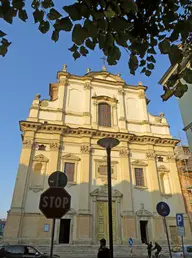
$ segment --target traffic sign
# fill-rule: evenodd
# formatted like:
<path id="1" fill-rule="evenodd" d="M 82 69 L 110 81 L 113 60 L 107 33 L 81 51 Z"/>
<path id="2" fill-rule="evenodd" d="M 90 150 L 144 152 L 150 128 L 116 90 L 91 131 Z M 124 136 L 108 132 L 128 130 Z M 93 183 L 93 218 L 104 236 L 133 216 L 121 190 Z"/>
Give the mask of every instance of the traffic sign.
<path id="1" fill-rule="evenodd" d="M 50 187 L 59 187 L 64 188 L 67 184 L 67 180 L 68 182 L 66 174 L 60 171 L 56 171 L 54 172 L 50 175 L 48 179 L 48 183 Z"/>
<path id="2" fill-rule="evenodd" d="M 39 208 L 44 215 L 49 219 L 57 219 L 62 217 L 69 211 L 71 202 L 71 197 L 70 195 L 65 189 L 61 188 L 49 188 L 41 194 L 40 199 Z"/>
<path id="3" fill-rule="evenodd" d="M 177 227 L 184 227 L 184 219 L 183 214 L 176 214 L 176 219 Z"/>
<path id="4" fill-rule="evenodd" d="M 178 236 L 184 237 L 185 233 L 185 231 L 184 227 L 177 227 L 177 230 Z"/>
<path id="5" fill-rule="evenodd" d="M 133 239 L 131 238 L 129 238 L 128 242 L 131 247 L 133 244 Z"/>
<path id="6" fill-rule="evenodd" d="M 170 213 L 170 208 L 168 204 L 164 202 L 159 202 L 156 207 L 156 209 L 159 215 L 162 215 L 160 216 L 165 217 L 169 215 Z"/>

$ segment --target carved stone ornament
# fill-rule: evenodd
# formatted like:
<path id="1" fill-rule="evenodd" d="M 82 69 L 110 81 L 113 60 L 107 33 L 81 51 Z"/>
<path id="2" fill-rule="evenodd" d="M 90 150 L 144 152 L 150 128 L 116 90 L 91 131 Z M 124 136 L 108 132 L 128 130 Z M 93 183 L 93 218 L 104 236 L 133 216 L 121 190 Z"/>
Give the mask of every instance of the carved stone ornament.
<path id="1" fill-rule="evenodd" d="M 147 164 L 141 160 L 136 160 L 130 163 L 134 166 L 147 166 Z"/>
<path id="2" fill-rule="evenodd" d="M 32 139 L 24 139 L 23 144 L 23 148 L 32 148 L 34 145 L 34 143 Z"/>
<path id="3" fill-rule="evenodd" d="M 140 99 L 145 99 L 145 95 L 144 92 L 139 92 L 138 95 Z"/>
<path id="4" fill-rule="evenodd" d="M 119 94 L 121 95 L 125 95 L 125 92 L 123 88 L 119 88 L 118 91 Z"/>
<path id="5" fill-rule="evenodd" d="M 106 183 L 105 185 L 104 185 L 99 188 L 98 188 L 89 194 L 92 196 L 103 197 L 108 197 L 108 187 Z M 121 197 L 123 196 L 121 192 L 113 188 L 112 191 L 112 197 Z"/>
<path id="6" fill-rule="evenodd" d="M 160 172 L 169 172 L 169 169 L 164 166 L 165 165 L 161 165 L 156 169 Z"/>
<path id="7" fill-rule="evenodd" d="M 80 147 L 81 153 L 86 154 L 90 152 L 90 146 L 88 145 L 81 145 L 81 149 Z"/>
<path id="8" fill-rule="evenodd" d="M 40 94 L 36 94 L 35 99 L 38 100 L 42 97 L 41 96 Z"/>
<path id="9" fill-rule="evenodd" d="M 53 142 L 51 143 L 50 144 L 50 150 L 59 150 L 60 148 L 60 143 L 58 142 Z"/>
<path id="10" fill-rule="evenodd" d="M 76 161 L 80 161 L 80 158 L 72 154 L 66 154 L 62 156 L 62 159 L 67 160 L 73 161 L 71 160 Z"/>
<path id="11" fill-rule="evenodd" d="M 84 87 L 84 89 L 89 89 L 87 90 L 91 89 L 91 86 L 90 82 L 85 82 Z"/>
<path id="12" fill-rule="evenodd" d="M 44 100 L 40 102 L 40 106 L 45 107 L 49 106 L 48 105 L 48 101 Z"/>
<path id="13" fill-rule="evenodd" d="M 167 159 L 167 161 L 175 161 L 176 157 L 177 156 L 173 153 L 171 153 L 166 157 Z"/>
<path id="14" fill-rule="evenodd" d="M 155 117 L 155 122 L 160 123 L 162 122 L 162 118 L 160 117 Z"/>
<path id="15" fill-rule="evenodd" d="M 136 212 L 136 216 L 141 217 L 151 217 L 154 215 L 152 213 L 147 210 L 145 210 L 143 202 L 141 205 L 141 209 Z"/>
<path id="16" fill-rule="evenodd" d="M 129 150 L 125 148 L 124 149 L 120 149 L 119 153 L 120 157 L 127 157 L 129 153 Z"/>
<path id="17" fill-rule="evenodd" d="M 146 153 L 146 158 L 150 160 L 156 159 L 155 158 L 155 153 L 152 151 Z"/>
<path id="18" fill-rule="evenodd" d="M 40 162 L 47 162 L 50 160 L 48 158 L 41 154 L 38 155 L 33 158 L 33 161 Z"/>
<path id="19" fill-rule="evenodd" d="M 29 190 L 34 191 L 32 192 L 37 193 L 44 190 L 42 189 L 44 188 L 39 187 L 29 187 Z"/>

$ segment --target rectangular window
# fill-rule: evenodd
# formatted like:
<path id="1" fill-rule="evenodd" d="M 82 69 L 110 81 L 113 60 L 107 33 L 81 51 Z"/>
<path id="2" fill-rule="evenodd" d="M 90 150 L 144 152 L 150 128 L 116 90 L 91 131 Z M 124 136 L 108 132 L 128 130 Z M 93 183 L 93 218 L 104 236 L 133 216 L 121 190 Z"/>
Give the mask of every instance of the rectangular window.
<path id="1" fill-rule="evenodd" d="M 65 164 L 64 173 L 66 173 L 68 180 L 68 182 L 74 182 L 74 177 L 75 167 L 75 163 L 71 163 L 67 162 Z"/>
<path id="2" fill-rule="evenodd" d="M 135 176 L 136 186 L 145 186 L 144 177 L 143 168 L 135 168 Z"/>

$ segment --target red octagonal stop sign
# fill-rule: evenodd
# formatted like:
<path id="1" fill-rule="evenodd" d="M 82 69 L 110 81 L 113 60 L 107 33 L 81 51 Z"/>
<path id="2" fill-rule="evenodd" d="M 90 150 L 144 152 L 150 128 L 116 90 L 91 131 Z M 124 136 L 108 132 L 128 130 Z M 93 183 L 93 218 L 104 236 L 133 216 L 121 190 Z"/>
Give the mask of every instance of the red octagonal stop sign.
<path id="1" fill-rule="evenodd" d="M 39 208 L 44 215 L 49 219 L 54 219 L 61 218 L 70 210 L 71 198 L 70 194 L 64 189 L 62 188 L 49 188 L 41 194 L 40 199 Z"/>

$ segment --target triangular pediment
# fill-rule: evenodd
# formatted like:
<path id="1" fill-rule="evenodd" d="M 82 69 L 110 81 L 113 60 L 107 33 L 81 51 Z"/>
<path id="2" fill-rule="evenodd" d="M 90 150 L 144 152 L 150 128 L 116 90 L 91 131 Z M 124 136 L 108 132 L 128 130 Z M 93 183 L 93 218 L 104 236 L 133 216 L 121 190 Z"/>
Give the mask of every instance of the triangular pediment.
<path id="1" fill-rule="evenodd" d="M 47 162 L 50 160 L 42 154 L 40 154 L 36 156 L 33 158 L 33 161 L 40 162 Z"/>
<path id="2" fill-rule="evenodd" d="M 91 72 L 86 74 L 86 76 L 92 77 L 92 78 L 104 80 L 108 81 L 119 82 L 124 82 L 124 80 L 119 76 L 121 75 L 118 75 L 112 74 L 106 71 L 101 71 L 97 72 Z"/>
<path id="3" fill-rule="evenodd" d="M 96 189 L 92 192 L 90 194 L 91 196 L 102 197 L 107 197 L 108 195 L 108 186 L 106 185 L 104 185 Z M 112 191 L 112 197 L 121 197 L 123 196 L 121 192 L 116 189 L 113 188 Z"/>
<path id="4" fill-rule="evenodd" d="M 142 202 L 141 206 L 141 210 L 140 208 L 136 213 L 136 216 L 141 217 L 151 217 L 154 215 L 152 213 L 144 208 L 144 204 Z"/>
<path id="5" fill-rule="evenodd" d="M 147 163 L 143 162 L 145 161 L 140 160 L 136 160 L 131 163 L 133 166 L 147 166 Z"/>
<path id="6" fill-rule="evenodd" d="M 158 170 L 159 171 L 164 172 L 168 172 L 170 170 L 163 165 L 161 165 L 157 168 Z"/>
<path id="7" fill-rule="evenodd" d="M 71 160 L 78 161 L 81 159 L 73 154 L 69 153 L 70 154 L 66 154 L 62 156 L 62 159 L 67 160 Z"/>

